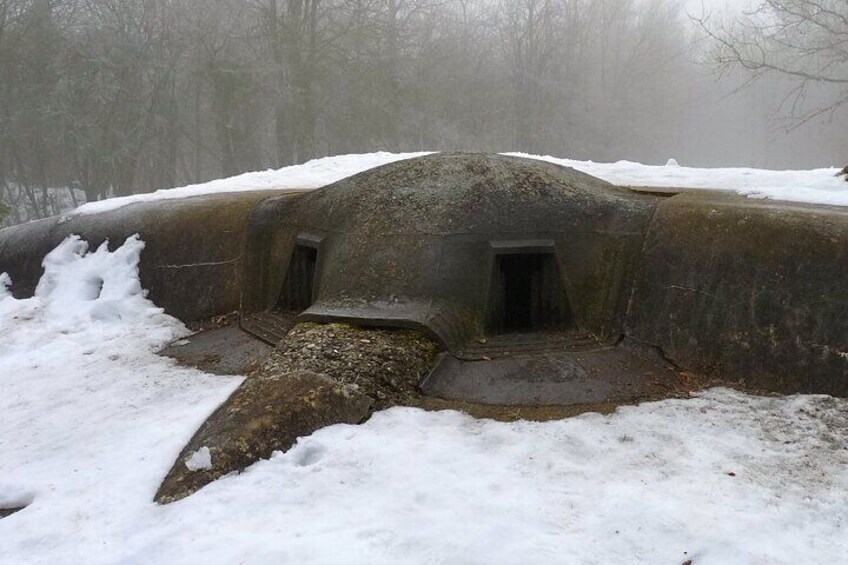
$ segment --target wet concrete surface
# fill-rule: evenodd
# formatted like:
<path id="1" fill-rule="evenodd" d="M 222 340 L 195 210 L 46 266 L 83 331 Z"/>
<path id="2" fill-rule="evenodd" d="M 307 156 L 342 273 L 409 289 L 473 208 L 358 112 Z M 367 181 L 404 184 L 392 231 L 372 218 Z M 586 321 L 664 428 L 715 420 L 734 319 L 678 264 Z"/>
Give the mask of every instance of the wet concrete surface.
<path id="1" fill-rule="evenodd" d="M 232 325 L 203 331 L 173 343 L 160 351 L 160 355 L 174 358 L 182 365 L 194 367 L 210 373 L 224 375 L 243 375 L 256 369 L 268 356 L 274 348 L 264 342 L 255 338 L 235 325 Z"/>
<path id="2" fill-rule="evenodd" d="M 540 350 L 526 349 L 521 353 L 480 360 L 462 360 L 443 352 L 430 374 L 419 384 L 422 396 L 411 404 L 427 409 L 456 409 L 481 417 L 501 419 L 551 419 L 571 416 L 587 411 L 610 412 L 620 405 L 671 397 L 686 397 L 690 392 L 720 384 L 677 369 L 654 348 L 626 341 L 619 345 L 576 350 L 548 347 Z M 252 373 L 269 357 L 274 348 L 250 334 L 231 321 L 230 325 L 208 329 L 166 347 L 160 354 L 176 359 L 181 365 L 192 366 L 214 374 L 231 375 Z"/>
<path id="3" fill-rule="evenodd" d="M 639 400 L 664 396 L 697 388 L 690 374 L 680 372 L 654 349 L 628 344 L 588 351 L 546 351 L 531 355 L 472 361 L 461 360 L 445 353 L 421 386 L 423 393 L 438 398 L 487 405 L 563 406 L 588 404 L 629 403 Z"/>

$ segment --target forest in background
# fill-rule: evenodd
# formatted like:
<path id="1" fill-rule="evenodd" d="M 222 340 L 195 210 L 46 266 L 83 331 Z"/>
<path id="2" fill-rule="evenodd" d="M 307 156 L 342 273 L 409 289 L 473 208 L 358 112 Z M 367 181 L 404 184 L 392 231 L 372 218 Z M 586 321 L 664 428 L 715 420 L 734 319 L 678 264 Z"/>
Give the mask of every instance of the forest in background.
<path id="1" fill-rule="evenodd" d="M 7 225 L 53 214 L 77 203 L 194 183 L 253 170 L 281 167 L 332 154 L 420 150 L 517 151 L 599 161 L 632 160 L 661 165 L 672 156 L 685 165 L 787 167 L 841 165 L 847 149 L 838 116 L 829 115 L 797 128 L 783 122 L 785 81 L 774 76 L 732 95 L 745 78 L 728 75 L 721 82 L 699 61 L 701 36 L 677 0 L 88 0 L 0 0 L 0 201 L 10 205 Z"/>

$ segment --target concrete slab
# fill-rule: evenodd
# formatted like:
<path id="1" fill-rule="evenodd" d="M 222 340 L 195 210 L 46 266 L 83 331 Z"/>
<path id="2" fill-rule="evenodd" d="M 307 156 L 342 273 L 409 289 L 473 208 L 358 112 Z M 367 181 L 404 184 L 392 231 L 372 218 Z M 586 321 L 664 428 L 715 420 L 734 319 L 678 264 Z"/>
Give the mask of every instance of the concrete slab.
<path id="1" fill-rule="evenodd" d="M 543 352 L 536 355 L 502 358 L 485 361 L 462 361 L 446 353 L 421 386 L 425 394 L 440 398 L 489 405 L 554 405 L 559 406 L 610 403 L 630 403 L 638 400 L 667 396 L 671 393 L 689 391 L 691 375 L 678 371 L 656 351 L 627 344 L 592 351 L 564 352 Z"/>
<path id="2" fill-rule="evenodd" d="M 180 364 L 195 367 L 210 373 L 224 375 L 243 375 L 254 369 L 271 353 L 272 347 L 242 330 L 236 324 L 201 332 L 171 344 L 159 352 L 158 354 L 176 359 Z"/>
<path id="3" fill-rule="evenodd" d="M 239 325 L 243 331 L 271 346 L 277 346 L 294 325 L 298 313 L 275 310 L 270 310 L 246 315 L 244 315 L 240 318 Z"/>

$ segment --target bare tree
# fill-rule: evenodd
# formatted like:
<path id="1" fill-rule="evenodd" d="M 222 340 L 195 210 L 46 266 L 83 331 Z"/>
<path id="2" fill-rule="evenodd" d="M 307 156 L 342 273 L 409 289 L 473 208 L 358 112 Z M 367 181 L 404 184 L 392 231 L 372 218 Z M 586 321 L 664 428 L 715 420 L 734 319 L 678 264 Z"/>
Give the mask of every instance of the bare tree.
<path id="1" fill-rule="evenodd" d="M 844 0 L 762 0 L 756 7 L 729 21 L 705 13 L 691 17 L 712 42 L 708 57 L 723 74 L 738 69 L 747 73 L 749 82 L 770 74 L 779 75 L 791 79 L 793 85 L 786 98 L 791 115 L 801 124 L 823 114 L 832 113 L 848 103 L 848 3 Z"/>
<path id="2" fill-rule="evenodd" d="M 305 161 L 314 157 L 317 150 L 319 79 L 328 40 L 325 34 L 326 14 L 322 0 L 251 0 L 259 15 L 261 35 L 269 49 L 273 95 L 277 164 L 282 165 Z"/>
<path id="3" fill-rule="evenodd" d="M 766 137 L 750 115 L 750 104 L 736 103 L 736 116 L 716 119 L 726 104 L 707 109 L 704 104 L 719 98 L 718 87 L 696 73 L 686 55 L 690 38 L 677 0 L 203 0 L 0 0 L 0 200 L 12 207 L 4 225 L 59 213 L 84 201 L 192 183 L 262 168 L 289 165 L 324 155 L 381 150 L 433 150 L 522 151 L 607 160 L 628 159 L 663 163 L 671 156 L 719 165 L 738 155 L 724 142 L 725 129 L 744 121 L 745 135 Z M 720 68 L 745 68 L 754 77 L 771 73 L 796 80 L 795 102 L 805 102 L 808 109 L 836 108 L 844 103 L 848 41 L 846 0 L 770 0 L 740 22 L 724 24 L 704 18 L 700 25 L 712 34 Z M 744 99 L 774 95 L 775 87 L 763 80 Z M 825 148 L 834 137 L 819 136 L 812 145 Z M 764 149 L 762 165 L 775 154 Z"/>
<path id="4" fill-rule="evenodd" d="M 540 134 L 545 131 L 545 116 L 549 114 L 557 89 L 548 87 L 556 81 L 557 71 L 562 69 L 562 65 L 557 64 L 562 55 L 564 40 L 570 30 L 567 25 L 571 20 L 570 16 L 576 11 L 580 11 L 578 0 L 503 0 L 500 4 L 500 28 L 503 44 L 509 53 L 512 79 L 512 118 L 513 144 L 531 151 L 539 151 L 546 141 Z"/>

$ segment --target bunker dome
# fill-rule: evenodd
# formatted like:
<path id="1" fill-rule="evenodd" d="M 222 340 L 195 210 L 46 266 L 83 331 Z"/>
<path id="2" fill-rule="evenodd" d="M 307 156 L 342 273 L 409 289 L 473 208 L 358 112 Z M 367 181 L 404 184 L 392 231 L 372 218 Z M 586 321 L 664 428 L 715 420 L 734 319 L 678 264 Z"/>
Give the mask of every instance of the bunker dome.
<path id="1" fill-rule="evenodd" d="M 656 199 L 623 189 L 576 171 L 548 163 L 504 156 L 471 154 L 437 154 L 370 170 L 295 199 L 276 197 L 258 204 L 252 217 L 246 280 L 244 308 L 247 312 L 274 309 L 302 312 L 300 319 L 354 321 L 361 324 L 411 326 L 427 331 L 454 352 L 470 339 L 510 332 L 559 332 L 593 337 L 597 341 L 616 340 L 621 333 L 631 281 Z"/>

